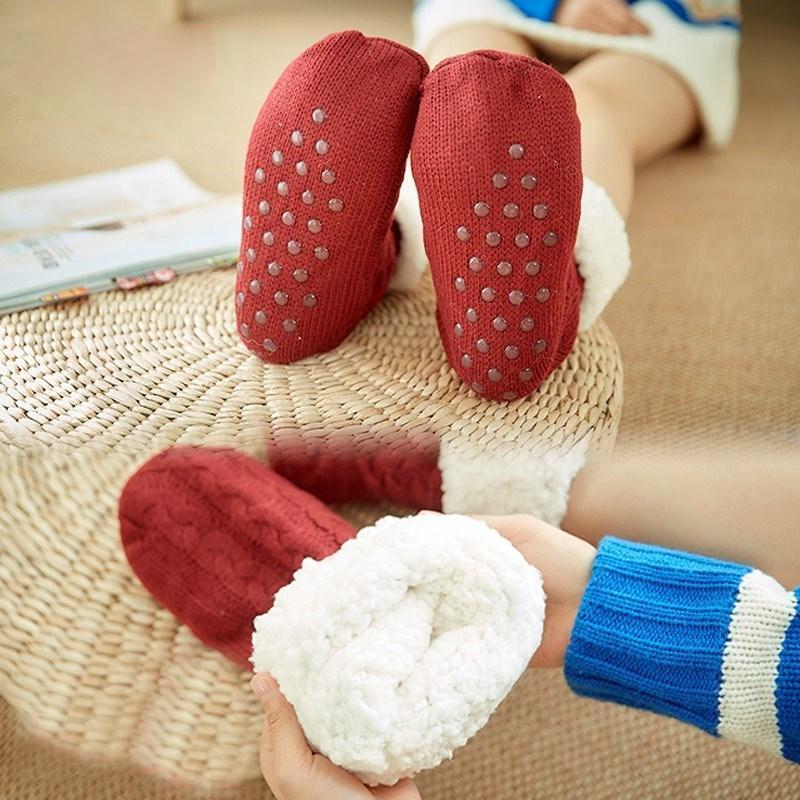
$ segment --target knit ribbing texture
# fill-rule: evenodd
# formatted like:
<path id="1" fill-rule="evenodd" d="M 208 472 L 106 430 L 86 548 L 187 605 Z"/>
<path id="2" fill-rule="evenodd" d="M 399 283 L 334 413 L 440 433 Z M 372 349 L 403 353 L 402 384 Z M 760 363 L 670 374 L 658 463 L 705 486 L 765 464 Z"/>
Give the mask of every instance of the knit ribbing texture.
<path id="1" fill-rule="evenodd" d="M 565 676 L 570 687 L 579 694 L 667 714 L 713 734 L 751 744 L 794 761 L 800 761 L 800 618 L 797 613 L 799 591 L 789 592 L 764 573 L 739 564 L 606 537 L 601 543 L 574 626 L 565 660 Z"/>
<path id="2" fill-rule="evenodd" d="M 311 46 L 286 68 L 267 97 L 254 124 L 246 159 L 243 196 L 243 228 L 235 296 L 238 332 L 247 347 L 268 363 L 290 363 L 337 346 L 383 296 L 396 262 L 398 243 L 392 220 L 416 118 L 421 81 L 427 73 L 426 61 L 413 51 L 388 40 L 365 37 L 355 30 L 332 35 Z"/>

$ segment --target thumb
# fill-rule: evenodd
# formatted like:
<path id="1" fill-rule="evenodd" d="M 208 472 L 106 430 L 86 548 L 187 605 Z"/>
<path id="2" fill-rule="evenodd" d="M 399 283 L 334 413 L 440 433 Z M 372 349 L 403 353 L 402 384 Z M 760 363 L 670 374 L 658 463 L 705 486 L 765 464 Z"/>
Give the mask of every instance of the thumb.
<path id="1" fill-rule="evenodd" d="M 271 676 L 257 673 L 251 681 L 251 687 L 262 706 L 265 715 L 261 738 L 260 759 L 262 771 L 267 782 L 274 787 L 289 775 L 293 782 L 301 778 L 311 766 L 313 755 L 307 743 L 293 708 L 281 693 L 276 682 Z"/>

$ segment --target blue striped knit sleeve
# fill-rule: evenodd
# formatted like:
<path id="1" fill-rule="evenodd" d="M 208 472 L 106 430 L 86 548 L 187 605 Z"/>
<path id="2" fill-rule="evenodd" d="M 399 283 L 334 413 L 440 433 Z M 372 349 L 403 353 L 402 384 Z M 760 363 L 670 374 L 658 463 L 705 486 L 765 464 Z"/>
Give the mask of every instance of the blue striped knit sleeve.
<path id="1" fill-rule="evenodd" d="M 800 588 L 794 591 L 794 602 L 795 614 L 787 629 L 781 651 L 776 682 L 776 700 L 778 725 L 782 739 L 782 756 L 800 764 Z"/>
<path id="2" fill-rule="evenodd" d="M 745 566 L 661 548 L 608 538 L 601 542 L 590 580 L 576 619 L 565 660 L 565 674 L 570 687 L 580 695 L 609 700 L 673 716 L 711 733 L 750 743 L 800 762 L 800 627 L 797 594 L 787 592 L 769 576 Z"/>

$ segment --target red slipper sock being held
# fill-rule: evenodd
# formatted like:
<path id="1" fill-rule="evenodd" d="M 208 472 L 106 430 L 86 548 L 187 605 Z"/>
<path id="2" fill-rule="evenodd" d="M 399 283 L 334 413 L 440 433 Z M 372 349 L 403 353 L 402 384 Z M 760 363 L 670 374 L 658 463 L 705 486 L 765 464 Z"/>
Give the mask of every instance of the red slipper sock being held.
<path id="1" fill-rule="evenodd" d="M 139 469 L 128 481 L 120 497 L 119 514 L 122 543 L 132 569 L 153 597 L 193 631 L 200 640 L 243 667 L 249 666 L 253 618 L 271 608 L 274 594 L 290 581 L 305 557 L 325 558 L 356 534 L 346 521 L 258 461 L 236 451 L 176 447 L 159 454 Z"/>

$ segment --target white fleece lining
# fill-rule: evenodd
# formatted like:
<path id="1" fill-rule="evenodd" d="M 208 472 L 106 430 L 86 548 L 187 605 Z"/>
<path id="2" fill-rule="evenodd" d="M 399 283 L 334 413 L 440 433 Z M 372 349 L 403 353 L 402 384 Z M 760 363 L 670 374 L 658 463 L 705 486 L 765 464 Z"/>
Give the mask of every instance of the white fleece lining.
<path id="1" fill-rule="evenodd" d="M 755 570 L 742 577 L 736 602 L 732 612 L 727 641 L 723 652 L 722 679 L 719 696 L 719 722 L 717 731 L 720 736 L 756 745 L 776 755 L 782 755 L 782 742 L 778 722 L 775 695 L 779 663 L 785 635 L 797 611 L 795 597 L 772 578 Z"/>
<path id="2" fill-rule="evenodd" d="M 580 59 L 594 52 L 606 50 L 637 54 L 664 64 L 680 76 L 696 98 L 706 143 L 714 147 L 723 147 L 731 140 L 738 111 L 739 84 L 738 63 L 739 32 L 731 28 L 712 25 L 697 26 L 685 23 L 658 0 L 639 0 L 630 9 L 649 29 L 649 35 L 616 36 L 571 28 L 530 18 L 507 0 L 426 0 L 417 5 L 413 15 L 414 47 L 424 54 L 436 37 L 446 30 L 467 24 L 484 23 L 518 32 L 535 44 L 540 44 L 551 55 L 566 59 Z"/>
<path id="3" fill-rule="evenodd" d="M 583 439 L 567 451 L 537 450 L 545 449 L 526 444 L 520 447 L 509 447 L 490 452 L 484 445 L 460 437 L 442 442 L 439 458 L 439 467 L 442 478 L 442 510 L 446 513 L 473 514 L 500 514 L 529 513 L 557 526 L 561 522 L 566 512 L 570 486 L 575 476 L 585 463 L 588 440 Z"/>
<path id="4" fill-rule="evenodd" d="M 579 271 L 584 281 L 584 289 L 580 309 L 579 332 L 587 331 L 602 312 L 615 293 L 627 278 L 631 263 L 629 242 L 624 221 L 607 193 L 602 187 L 585 177 L 581 205 L 581 215 L 574 252 Z"/>
<path id="5" fill-rule="evenodd" d="M 389 290 L 406 291 L 413 289 L 418 283 L 428 266 L 428 260 L 425 252 L 423 238 L 423 228 L 417 192 L 410 167 L 407 165 L 395 212 L 395 220 L 400 228 L 401 236 L 396 268 L 389 284 Z"/>

